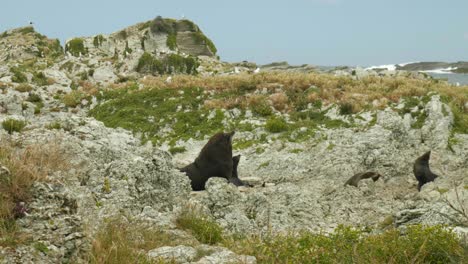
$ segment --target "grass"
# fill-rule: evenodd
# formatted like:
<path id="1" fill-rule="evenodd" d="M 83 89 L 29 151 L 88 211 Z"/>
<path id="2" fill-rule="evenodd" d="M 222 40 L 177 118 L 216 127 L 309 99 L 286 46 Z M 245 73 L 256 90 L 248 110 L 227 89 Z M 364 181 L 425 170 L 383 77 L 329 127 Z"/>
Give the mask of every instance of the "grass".
<path id="1" fill-rule="evenodd" d="M 13 74 L 12 78 L 11 78 L 13 82 L 20 83 L 26 83 L 28 80 L 25 74 L 24 75 L 24 70 L 16 67 L 12 67 L 10 70 Z"/>
<path id="2" fill-rule="evenodd" d="M 173 155 L 177 153 L 182 153 L 186 151 L 186 148 L 184 147 L 171 147 L 169 150 L 169 152 Z"/>
<path id="3" fill-rule="evenodd" d="M 12 134 L 14 132 L 21 132 L 26 125 L 26 122 L 21 120 L 18 120 L 10 118 L 3 121 L 2 124 L 3 129 L 4 129 L 10 134 Z"/>
<path id="4" fill-rule="evenodd" d="M 454 87 L 443 82 L 405 78 L 369 77 L 361 80 L 314 73 L 262 73 L 254 75 L 242 74 L 232 76 L 223 76 L 203 77 L 183 75 L 173 75 L 171 82 L 166 82 L 167 76 L 155 77 L 148 77 L 140 81 L 145 87 L 139 91 L 132 82 L 111 86 L 98 97 L 100 104 L 89 113 L 111 127 L 122 127 L 141 134 L 143 140 L 150 140 L 157 144 L 163 141 L 174 142 L 180 139 L 186 140 L 192 138 L 201 140 L 215 132 L 227 129 L 234 129 L 238 131 L 250 131 L 263 127 L 267 132 L 282 131 L 277 138 L 297 142 L 306 140 L 314 136 L 316 132 L 324 127 L 331 129 L 346 127 L 355 127 L 354 114 L 363 110 L 372 112 L 374 117 L 365 127 L 373 126 L 376 122 L 376 111 L 389 106 L 394 108 L 399 102 L 404 102 L 404 109 L 398 110 L 400 114 L 411 113 L 414 119 L 413 128 L 419 128 L 425 123 L 426 115 L 423 110 L 424 104 L 431 98 L 430 93 L 439 93 L 444 102 L 449 105 L 454 115 L 453 135 L 457 133 L 468 133 L 468 110 L 463 107 L 468 98 L 468 86 Z M 338 105 L 341 114 L 348 115 L 347 122 L 329 119 L 326 114 L 332 105 Z M 269 125 L 249 125 L 241 122 L 250 110 L 254 119 L 260 119 Z M 281 123 L 279 127 L 272 125 L 279 122 L 269 121 L 273 115 L 289 115 L 288 124 Z M 227 118 L 223 113 L 231 109 L 241 110 L 241 115 Z M 253 146 L 262 140 L 256 139 L 233 144 Z M 207 119 L 213 110 L 218 112 L 213 119 Z"/>
<path id="5" fill-rule="evenodd" d="M 175 246 L 183 244 L 190 246 L 194 244 L 194 242 L 160 230 L 146 227 L 141 223 L 122 218 L 108 219 L 105 224 L 96 235 L 92 244 L 92 249 L 89 258 L 89 263 L 103 264 L 107 263 L 111 264 L 146 263 L 165 263 L 161 260 L 155 260 L 149 259 L 144 252 L 163 246 Z"/>
<path id="6" fill-rule="evenodd" d="M 221 242 L 223 233 L 222 229 L 216 222 L 200 212 L 194 208 L 189 207 L 184 209 L 178 217 L 176 222 L 177 226 L 181 229 L 190 231 L 195 238 L 202 243 L 212 245 Z"/>
<path id="7" fill-rule="evenodd" d="M 67 94 L 66 94 L 62 97 L 62 101 L 65 105 L 65 106 L 73 108 L 79 105 L 80 105 L 82 100 L 87 98 L 87 95 L 84 93 L 83 92 L 74 90 Z"/>
<path id="8" fill-rule="evenodd" d="M 54 143 L 29 145 L 25 147 L 19 147 L 12 142 L 5 140 L 0 140 L 0 163 L 8 169 L 10 173 L 1 177 L 0 182 L 0 246 L 14 246 L 25 242 L 29 238 L 23 234 L 17 225 L 15 220 L 18 216 L 18 212 L 15 208 L 18 203 L 22 202 L 26 203 L 26 207 L 31 198 L 31 188 L 35 182 L 47 181 L 50 174 L 57 171 L 63 171 L 67 170 L 71 167 L 66 154 L 59 145 Z"/>
<path id="9" fill-rule="evenodd" d="M 464 246 L 455 233 L 445 226 L 430 226 L 418 225 L 408 226 L 404 232 L 391 228 L 379 233 L 369 234 L 363 229 L 346 226 L 339 226 L 330 234 L 314 233 L 308 231 L 279 233 L 269 233 L 261 235 L 251 234 L 231 234 L 223 232 L 222 228 L 212 219 L 195 208 L 187 205 L 181 212 L 176 221 L 177 228 L 182 229 L 190 233 L 196 240 L 147 227 L 143 224 L 124 218 L 108 220 L 95 237 L 89 261 L 91 263 L 155 263 L 146 257 L 146 251 L 159 247 L 183 245 L 196 246 L 200 243 L 221 246 L 225 247 L 239 254 L 255 256 L 258 263 L 422 263 L 465 263 L 468 259 L 468 247 Z"/>
<path id="10" fill-rule="evenodd" d="M 266 130 L 272 133 L 277 133 L 285 131 L 288 129 L 288 126 L 285 120 L 281 118 L 275 117 L 274 117 L 267 120 L 265 127 Z"/>
<path id="11" fill-rule="evenodd" d="M 349 227 L 340 226 L 332 233 L 328 235 L 311 233 L 306 231 L 299 234 L 283 234 L 247 237 L 243 239 L 224 239 L 223 244 L 237 253 L 256 256 L 258 263 L 465 263 L 468 256 L 467 249 L 462 246 L 456 234 L 442 226 L 423 226 L 417 225 L 408 227 L 406 233 L 402 234 L 397 229 L 391 229 L 382 233 L 369 235 L 360 230 Z"/>
<path id="12" fill-rule="evenodd" d="M 19 92 L 28 92 L 32 91 L 33 87 L 31 85 L 23 83 L 19 84 L 19 85 L 15 87 L 15 90 Z"/>

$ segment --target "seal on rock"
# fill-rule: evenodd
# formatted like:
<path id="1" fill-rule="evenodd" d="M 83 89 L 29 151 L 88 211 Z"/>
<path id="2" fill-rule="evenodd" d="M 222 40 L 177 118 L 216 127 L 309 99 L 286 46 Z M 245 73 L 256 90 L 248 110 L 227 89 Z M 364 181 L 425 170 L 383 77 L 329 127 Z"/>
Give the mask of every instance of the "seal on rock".
<path id="1" fill-rule="evenodd" d="M 237 186 L 246 186 L 253 187 L 249 184 L 247 184 L 243 182 L 239 179 L 238 174 L 237 168 L 240 160 L 241 155 L 237 155 L 232 157 L 233 163 L 233 167 L 232 176 L 229 180 L 229 182 Z"/>
<path id="2" fill-rule="evenodd" d="M 226 133 L 220 132 L 212 136 L 202 149 L 194 162 L 179 170 L 185 173 L 190 178 L 192 189 L 195 191 L 204 190 L 206 181 L 211 177 L 222 177 L 229 180 L 232 178 L 233 170 L 232 143 L 232 138 L 235 132 Z"/>
<path id="3" fill-rule="evenodd" d="M 418 181 L 418 191 L 420 191 L 422 186 L 427 183 L 435 180 L 435 178 L 440 177 L 432 172 L 429 167 L 429 162 L 431 151 L 429 151 L 424 154 L 415 160 L 413 167 L 413 172 L 415 176 Z"/>
<path id="4" fill-rule="evenodd" d="M 373 172 L 362 172 L 364 173 L 360 173 L 356 174 L 350 178 L 346 181 L 345 186 L 348 185 L 358 187 L 358 182 L 363 179 L 365 179 L 372 178 L 372 179 L 374 182 L 378 180 L 381 176 L 379 173 Z"/>

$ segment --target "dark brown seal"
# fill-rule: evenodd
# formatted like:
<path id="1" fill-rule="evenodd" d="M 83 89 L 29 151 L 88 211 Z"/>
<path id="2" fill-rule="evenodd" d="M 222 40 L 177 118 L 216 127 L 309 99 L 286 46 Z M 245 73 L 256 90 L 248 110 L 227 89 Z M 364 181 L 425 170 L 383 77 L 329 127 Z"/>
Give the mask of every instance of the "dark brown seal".
<path id="1" fill-rule="evenodd" d="M 232 176 L 233 170 L 232 143 L 232 138 L 235 132 L 226 133 L 220 132 L 211 137 L 202 149 L 195 161 L 187 166 L 181 169 L 181 171 L 186 173 L 190 179 L 193 191 L 204 190 L 206 181 L 211 177 L 222 177 L 229 180 Z"/>
<path id="2" fill-rule="evenodd" d="M 228 181 L 237 186 L 247 186 L 251 187 L 251 185 L 245 183 L 239 179 L 238 174 L 237 168 L 240 160 L 241 155 L 237 155 L 232 157 L 233 163 L 233 170 L 232 177 Z"/>
<path id="3" fill-rule="evenodd" d="M 381 176 L 381 175 L 375 172 L 362 172 L 364 173 L 360 173 L 356 174 L 346 181 L 345 186 L 348 185 L 358 187 L 358 182 L 363 179 L 365 179 L 372 178 L 372 179 L 374 182 L 378 180 Z"/>
<path id="4" fill-rule="evenodd" d="M 420 157 L 415 160 L 413 168 L 413 172 L 415 176 L 418 181 L 418 191 L 420 191 L 422 186 L 427 183 L 430 182 L 434 181 L 438 176 L 431 171 L 429 167 L 429 163 L 431 151 L 428 151 Z"/>

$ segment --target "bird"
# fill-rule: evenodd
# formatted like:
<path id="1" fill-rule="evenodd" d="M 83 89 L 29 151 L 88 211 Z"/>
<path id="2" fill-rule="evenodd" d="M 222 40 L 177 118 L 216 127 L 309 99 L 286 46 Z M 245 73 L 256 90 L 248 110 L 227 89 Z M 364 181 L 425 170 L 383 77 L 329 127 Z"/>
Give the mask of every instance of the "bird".
<path id="1" fill-rule="evenodd" d="M 31 21 L 29 21 L 29 25 L 32 25 L 35 24 Z"/>
<path id="2" fill-rule="evenodd" d="M 258 67 L 252 72 L 255 74 L 260 72 L 260 68 Z"/>

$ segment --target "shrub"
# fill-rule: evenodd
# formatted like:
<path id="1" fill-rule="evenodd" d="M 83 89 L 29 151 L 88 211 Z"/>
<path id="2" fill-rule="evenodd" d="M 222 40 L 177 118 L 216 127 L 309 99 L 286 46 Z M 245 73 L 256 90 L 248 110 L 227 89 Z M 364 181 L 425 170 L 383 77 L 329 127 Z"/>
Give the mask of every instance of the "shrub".
<path id="1" fill-rule="evenodd" d="M 175 33 L 175 21 L 168 19 L 164 19 L 160 16 L 157 16 L 155 19 L 150 22 L 150 30 L 155 34 L 163 33 L 167 34 L 171 34 Z"/>
<path id="2" fill-rule="evenodd" d="M 103 36 L 104 35 L 98 35 L 94 37 L 93 40 L 93 44 L 96 48 L 101 46 L 105 39 Z"/>
<path id="3" fill-rule="evenodd" d="M 265 125 L 265 129 L 270 132 L 273 133 L 277 133 L 285 131 L 288 129 L 288 126 L 285 120 L 281 118 L 275 117 L 268 119 Z"/>
<path id="4" fill-rule="evenodd" d="M 32 91 L 33 87 L 28 84 L 21 84 L 15 87 L 16 92 L 17 91 L 20 92 L 28 92 Z"/>
<path id="5" fill-rule="evenodd" d="M 14 132 L 21 132 L 24 127 L 26 126 L 26 122 L 24 121 L 13 119 L 9 118 L 11 119 L 7 119 L 2 122 L 2 127 L 10 134 L 12 134 Z"/>
<path id="6" fill-rule="evenodd" d="M 146 52 L 142 54 L 142 55 L 139 59 L 137 64 L 136 71 L 140 73 L 149 73 L 158 72 L 162 70 L 162 65 L 160 61 L 155 59 L 152 55 Z"/>
<path id="7" fill-rule="evenodd" d="M 33 103 L 38 103 L 42 102 L 42 98 L 37 94 L 33 93 L 30 93 L 28 96 L 28 98 L 26 100 Z"/>
<path id="8" fill-rule="evenodd" d="M 68 107 L 75 107 L 81 104 L 81 101 L 86 98 L 86 95 L 83 93 L 79 91 L 74 90 L 67 94 L 62 97 L 62 102 Z"/>
<path id="9" fill-rule="evenodd" d="M 253 113 L 254 113 L 261 116 L 268 116 L 272 114 L 272 110 L 269 103 L 267 101 L 264 97 L 257 96 L 253 96 L 249 98 L 249 105 Z"/>
<path id="10" fill-rule="evenodd" d="M 124 51 L 124 56 L 126 57 L 127 55 L 132 53 L 133 51 L 130 47 L 129 49 L 128 41 L 126 41 L 126 43 Z"/>
<path id="11" fill-rule="evenodd" d="M 78 56 L 87 54 L 87 49 L 85 48 L 83 39 L 79 38 L 75 38 L 66 43 L 65 47 L 65 51 L 68 52 L 74 56 L 78 57 Z"/>
<path id="12" fill-rule="evenodd" d="M 345 103 L 340 103 L 339 106 L 339 110 L 341 115 L 348 115 L 353 114 L 353 105 L 351 103 L 343 102 Z"/>
<path id="13" fill-rule="evenodd" d="M 47 129 L 51 130 L 55 129 L 58 130 L 62 128 L 62 126 L 60 122 L 56 121 L 47 125 L 46 126 Z"/>
<path id="14" fill-rule="evenodd" d="M 43 72 L 35 72 L 33 75 L 32 82 L 40 86 L 44 86 L 49 85 L 49 81 L 47 77 L 45 76 Z"/>
<path id="15" fill-rule="evenodd" d="M 177 218 L 176 223 L 179 228 L 190 231 L 194 236 L 199 241 L 206 244 L 216 244 L 222 240 L 222 229 L 215 221 L 210 219 L 210 218 L 194 208 L 190 207 L 186 207 Z"/>
<path id="16" fill-rule="evenodd" d="M 9 70 L 13 73 L 12 80 L 13 82 L 20 83 L 24 83 L 28 81 L 27 77 L 26 76 L 21 69 L 14 67 L 13 67 Z"/>
<path id="17" fill-rule="evenodd" d="M 161 60 L 159 60 L 150 54 L 146 52 L 140 57 L 136 69 L 136 71 L 140 73 L 163 74 L 168 73 L 170 74 L 177 73 L 197 74 L 196 68 L 197 69 L 199 65 L 198 59 L 190 56 L 185 58 L 185 57 L 175 54 L 171 54 Z"/>
<path id="18" fill-rule="evenodd" d="M 177 38 L 176 34 L 172 33 L 167 36 L 166 44 L 170 50 L 176 50 L 177 46 Z"/>
<path id="19" fill-rule="evenodd" d="M 213 54 L 215 54 L 217 53 L 217 49 L 212 41 L 205 35 L 200 31 L 192 33 L 192 35 L 196 43 L 199 44 L 207 45 L 210 50 L 211 50 Z"/>

